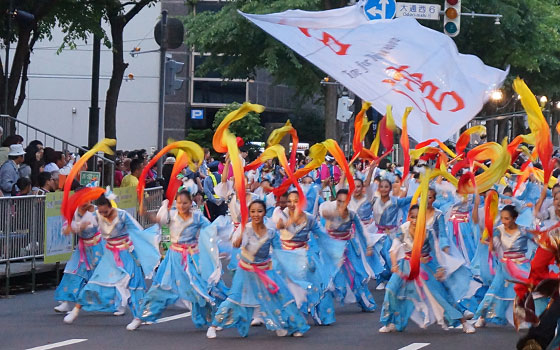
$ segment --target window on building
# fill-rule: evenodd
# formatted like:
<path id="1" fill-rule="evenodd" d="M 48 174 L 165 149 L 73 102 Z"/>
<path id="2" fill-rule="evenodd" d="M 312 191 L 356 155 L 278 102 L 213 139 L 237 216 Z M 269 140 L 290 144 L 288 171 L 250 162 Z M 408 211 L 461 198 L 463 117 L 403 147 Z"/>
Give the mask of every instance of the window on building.
<path id="1" fill-rule="evenodd" d="M 193 83 L 193 104 L 199 103 L 214 104 L 226 104 L 236 102 L 245 101 L 247 97 L 247 86 L 246 82 L 230 81 L 195 80 Z"/>

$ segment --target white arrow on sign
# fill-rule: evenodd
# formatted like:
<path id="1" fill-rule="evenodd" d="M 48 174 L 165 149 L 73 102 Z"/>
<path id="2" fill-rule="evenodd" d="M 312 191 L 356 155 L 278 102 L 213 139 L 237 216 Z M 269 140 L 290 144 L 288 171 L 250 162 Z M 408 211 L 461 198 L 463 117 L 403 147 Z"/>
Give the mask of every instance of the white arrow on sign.
<path id="1" fill-rule="evenodd" d="M 375 17 L 376 15 L 380 15 L 381 17 L 381 19 L 386 19 L 386 8 L 389 3 L 389 0 L 380 0 L 381 8 L 381 10 L 378 10 L 377 7 L 378 6 L 374 6 L 367 11 L 370 14 Z"/>

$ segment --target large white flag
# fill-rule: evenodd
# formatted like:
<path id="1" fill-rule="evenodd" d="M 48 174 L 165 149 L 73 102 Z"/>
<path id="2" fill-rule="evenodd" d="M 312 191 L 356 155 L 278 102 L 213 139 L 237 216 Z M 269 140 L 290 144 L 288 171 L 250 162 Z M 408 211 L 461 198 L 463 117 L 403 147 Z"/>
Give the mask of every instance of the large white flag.
<path id="1" fill-rule="evenodd" d="M 339 9 L 316 12 L 294 10 L 264 15 L 241 14 L 331 76 L 361 98 L 372 103 L 375 109 L 384 114 L 387 105 L 392 105 L 396 124 L 401 127 L 401 117 L 407 106 L 415 108 L 408 119 L 409 134 L 419 142 L 432 138 L 447 140 L 478 113 L 489 97 L 489 92 L 502 84 L 508 72 L 487 66 L 477 56 L 460 54 L 452 39 L 441 33 L 422 26 L 414 18 L 400 18 L 392 20 L 367 21 L 360 4 Z"/>

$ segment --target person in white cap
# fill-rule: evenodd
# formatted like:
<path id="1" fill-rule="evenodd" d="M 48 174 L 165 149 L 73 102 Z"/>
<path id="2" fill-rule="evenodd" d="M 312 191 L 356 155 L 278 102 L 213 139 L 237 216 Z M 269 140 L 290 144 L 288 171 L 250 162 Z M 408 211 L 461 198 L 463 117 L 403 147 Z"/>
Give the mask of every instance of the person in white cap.
<path id="1" fill-rule="evenodd" d="M 16 183 L 19 178 L 19 174 L 18 169 L 20 164 L 23 163 L 24 159 L 25 152 L 21 144 L 14 144 L 10 146 L 10 150 L 8 154 L 8 160 L 1 165 L 0 170 L 0 189 L 4 196 L 11 196 L 11 192 L 14 184 Z"/>

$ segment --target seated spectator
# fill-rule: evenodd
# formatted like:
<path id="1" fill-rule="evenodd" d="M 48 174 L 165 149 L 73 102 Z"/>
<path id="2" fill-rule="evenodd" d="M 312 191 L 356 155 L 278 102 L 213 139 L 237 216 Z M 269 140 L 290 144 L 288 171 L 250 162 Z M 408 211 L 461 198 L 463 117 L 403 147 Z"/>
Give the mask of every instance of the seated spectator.
<path id="1" fill-rule="evenodd" d="M 23 139 L 24 138 L 19 135 L 10 135 L 12 136 L 7 136 L 5 140 L 2 143 L 2 147 L 0 147 L 0 164 L 4 164 L 8 159 L 8 154 L 10 151 L 10 146 L 13 145 L 17 144 L 21 144 L 23 143 Z"/>
<path id="2" fill-rule="evenodd" d="M 42 158 L 43 152 L 43 144 L 37 140 L 33 140 L 28 146 L 25 150 L 24 162 L 19 169 L 20 177 L 25 177 L 31 179 L 33 172 L 37 172 L 39 163 Z"/>
<path id="3" fill-rule="evenodd" d="M 162 176 L 164 180 L 164 191 L 166 191 L 169 183 L 173 167 L 175 163 L 176 159 L 172 156 L 168 156 L 165 160 L 165 161 L 162 167 Z"/>
<path id="4" fill-rule="evenodd" d="M 136 158 L 131 161 L 130 165 L 131 173 L 125 176 L 123 179 L 121 183 L 121 187 L 135 187 L 138 185 L 139 181 L 140 180 L 138 180 L 141 175 L 143 168 L 143 160 L 141 159 Z"/>
<path id="5" fill-rule="evenodd" d="M 124 176 L 123 171 L 123 163 L 121 159 L 117 158 L 115 161 L 115 165 L 114 182 L 114 186 L 116 187 L 120 187 L 122 180 Z"/>
<path id="6" fill-rule="evenodd" d="M 12 144 L 10 147 L 10 151 L 8 154 L 8 160 L 4 162 L 0 168 L 0 190 L 2 191 L 4 196 L 10 196 L 12 192 L 12 189 L 20 177 L 18 169 L 20 165 L 24 160 L 24 156 L 25 152 L 21 144 Z"/>
<path id="7" fill-rule="evenodd" d="M 12 189 L 12 196 L 18 196 L 29 195 L 31 192 L 31 181 L 26 177 L 20 177 Z"/>
<path id="8" fill-rule="evenodd" d="M 130 166 L 131 164 L 132 159 L 130 158 L 125 158 L 123 161 L 122 171 L 123 175 L 123 177 L 129 174 L 130 174 L 131 170 Z"/>
<path id="9" fill-rule="evenodd" d="M 49 158 L 46 158 L 46 162 L 45 171 L 50 172 L 59 172 L 61 168 L 65 167 L 67 163 L 65 154 L 63 152 L 57 151 L 52 151 L 54 152 L 49 152 L 47 156 L 46 152 L 45 155 Z"/>
<path id="10" fill-rule="evenodd" d="M 41 172 L 38 177 L 39 187 L 38 191 L 34 194 L 39 195 L 44 195 L 49 192 L 54 192 L 56 189 L 56 184 L 50 172 Z"/>

